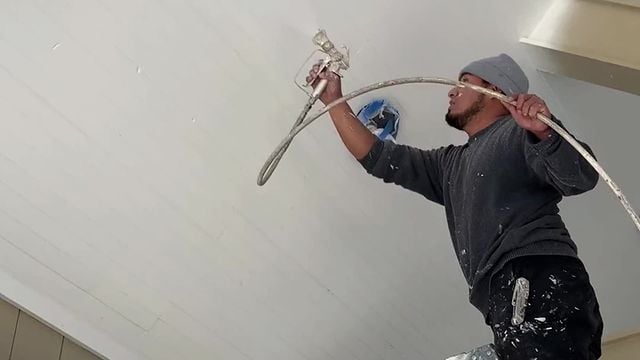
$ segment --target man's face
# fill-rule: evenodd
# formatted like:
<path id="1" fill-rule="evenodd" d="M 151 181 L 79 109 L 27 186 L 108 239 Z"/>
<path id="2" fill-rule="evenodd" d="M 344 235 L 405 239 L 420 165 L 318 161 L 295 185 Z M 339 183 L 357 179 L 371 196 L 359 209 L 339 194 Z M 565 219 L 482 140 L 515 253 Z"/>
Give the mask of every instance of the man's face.
<path id="1" fill-rule="evenodd" d="M 484 108 L 485 102 L 485 95 L 467 88 L 453 87 L 448 94 L 450 100 L 448 111 L 445 117 L 447 123 L 451 126 L 459 130 L 463 130 L 466 125 Z M 461 77 L 461 81 L 480 86 L 486 86 L 487 83 L 480 78 L 470 74 L 465 74 Z"/>

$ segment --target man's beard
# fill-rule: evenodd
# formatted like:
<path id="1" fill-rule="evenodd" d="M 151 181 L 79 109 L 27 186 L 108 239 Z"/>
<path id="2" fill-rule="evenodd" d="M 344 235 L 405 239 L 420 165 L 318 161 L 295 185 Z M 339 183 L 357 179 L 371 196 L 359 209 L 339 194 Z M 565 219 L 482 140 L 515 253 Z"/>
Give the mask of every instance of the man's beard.
<path id="1" fill-rule="evenodd" d="M 484 106 L 483 100 L 484 100 L 485 95 L 480 93 L 480 97 L 471 105 L 469 109 L 460 114 L 455 115 L 451 113 L 451 111 L 448 112 L 445 117 L 447 124 L 454 128 L 459 130 L 463 130 L 466 125 L 481 111 L 483 110 Z"/>

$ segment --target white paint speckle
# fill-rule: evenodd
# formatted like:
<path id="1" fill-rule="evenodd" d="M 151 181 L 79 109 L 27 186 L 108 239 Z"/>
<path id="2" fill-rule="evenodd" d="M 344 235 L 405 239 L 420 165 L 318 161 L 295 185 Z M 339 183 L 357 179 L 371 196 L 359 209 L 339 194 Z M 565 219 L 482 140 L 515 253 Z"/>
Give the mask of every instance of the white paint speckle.
<path id="1" fill-rule="evenodd" d="M 546 320 L 546 318 L 544 317 L 539 317 L 534 319 L 537 321 L 540 322 L 545 322 Z"/>
<path id="2" fill-rule="evenodd" d="M 195 123 L 196 123 L 197 119 L 194 117 L 192 117 L 192 122 Z"/>
<path id="3" fill-rule="evenodd" d="M 138 66 L 136 71 L 137 71 L 138 74 L 141 74 L 142 72 L 142 67 Z"/>
<path id="4" fill-rule="evenodd" d="M 57 50 L 62 44 L 60 43 L 56 43 L 52 48 L 53 51 Z"/>
<path id="5" fill-rule="evenodd" d="M 557 285 L 558 281 L 555 277 L 556 276 L 553 275 L 549 276 L 549 280 L 555 285 Z"/>

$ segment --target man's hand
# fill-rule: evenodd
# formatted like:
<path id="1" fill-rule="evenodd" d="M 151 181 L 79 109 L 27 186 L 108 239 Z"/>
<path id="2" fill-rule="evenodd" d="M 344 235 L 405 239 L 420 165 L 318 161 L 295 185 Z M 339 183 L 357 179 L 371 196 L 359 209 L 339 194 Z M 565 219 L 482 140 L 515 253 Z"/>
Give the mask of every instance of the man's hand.
<path id="1" fill-rule="evenodd" d="M 320 80 L 323 79 L 329 80 L 326 88 L 320 97 L 320 100 L 326 105 L 342 97 L 341 81 L 340 76 L 328 70 L 324 70 L 316 77 L 320 69 L 321 62 L 313 66 L 313 68 L 309 71 L 309 75 L 306 79 L 307 83 L 310 83 L 315 77 L 315 81 L 311 84 L 314 89 Z"/>
<path id="2" fill-rule="evenodd" d="M 521 94 L 514 97 L 516 104 L 516 106 L 503 102 L 504 106 L 508 109 L 514 119 L 520 127 L 533 133 L 538 139 L 543 140 L 551 134 L 552 129 L 547 125 L 538 119 L 537 116 L 540 113 L 550 118 L 551 117 L 551 113 L 544 101 L 537 96 L 532 94 Z"/>
<path id="3" fill-rule="evenodd" d="M 337 130 L 339 135 L 349 152 L 358 160 L 362 160 L 371 150 L 377 139 L 377 137 L 370 132 L 355 115 L 348 103 L 344 102 L 332 108 L 329 112 L 331 118 Z M 320 100 L 326 105 L 342 97 L 341 80 L 338 75 L 330 71 L 325 70 L 321 71 L 321 67 L 322 61 L 312 68 L 306 81 L 315 88 L 318 84 L 320 80 L 325 79 L 328 81 L 327 86 L 320 96 Z"/>

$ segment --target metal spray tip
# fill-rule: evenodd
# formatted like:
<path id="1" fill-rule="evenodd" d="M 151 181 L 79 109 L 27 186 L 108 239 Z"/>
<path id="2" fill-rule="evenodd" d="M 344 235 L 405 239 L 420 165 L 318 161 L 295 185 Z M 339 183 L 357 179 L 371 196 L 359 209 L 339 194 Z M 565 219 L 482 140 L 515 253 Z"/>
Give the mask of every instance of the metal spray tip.
<path id="1" fill-rule="evenodd" d="M 349 65 L 349 58 L 348 49 L 344 46 L 344 52 L 339 51 L 331 41 L 328 37 L 325 30 L 320 29 L 313 38 L 313 43 L 319 47 L 322 51 L 330 56 L 332 61 L 339 63 L 341 69 L 348 69 Z"/>
<path id="2" fill-rule="evenodd" d="M 316 34 L 313 38 L 313 43 L 323 49 L 323 51 L 328 52 L 334 48 L 333 44 L 329 39 L 326 33 L 326 31 L 321 29 Z"/>

